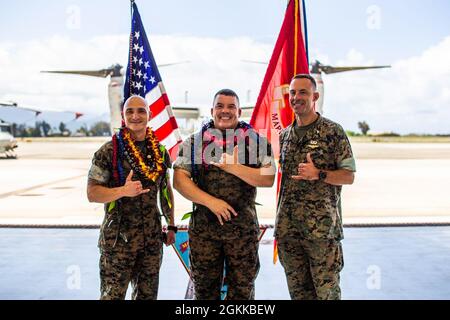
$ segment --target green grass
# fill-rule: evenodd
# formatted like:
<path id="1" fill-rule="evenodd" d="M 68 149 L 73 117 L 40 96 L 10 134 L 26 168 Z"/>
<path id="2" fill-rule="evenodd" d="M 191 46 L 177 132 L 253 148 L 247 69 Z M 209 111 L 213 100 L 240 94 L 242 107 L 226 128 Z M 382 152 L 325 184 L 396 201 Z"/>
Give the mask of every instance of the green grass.
<path id="1" fill-rule="evenodd" d="M 430 136 L 406 136 L 392 137 L 370 136 L 355 136 L 350 138 L 351 142 L 370 143 L 370 142 L 377 143 L 450 143 L 450 137 Z"/>
<path id="2" fill-rule="evenodd" d="M 450 143 L 450 137 L 436 136 L 404 136 L 394 137 L 372 136 L 349 136 L 351 142 L 356 143 L 424 143 Z M 110 137 L 49 137 L 45 138 L 41 137 L 37 138 L 38 137 L 28 138 L 15 138 L 20 142 L 88 142 L 102 142 L 107 141 Z"/>
<path id="3" fill-rule="evenodd" d="M 25 142 L 29 143 L 36 142 L 58 142 L 62 143 L 71 142 L 78 142 L 82 143 L 89 142 L 104 142 L 108 141 L 111 137 L 26 137 L 22 138 L 18 137 L 20 138 L 15 138 L 20 142 Z"/>

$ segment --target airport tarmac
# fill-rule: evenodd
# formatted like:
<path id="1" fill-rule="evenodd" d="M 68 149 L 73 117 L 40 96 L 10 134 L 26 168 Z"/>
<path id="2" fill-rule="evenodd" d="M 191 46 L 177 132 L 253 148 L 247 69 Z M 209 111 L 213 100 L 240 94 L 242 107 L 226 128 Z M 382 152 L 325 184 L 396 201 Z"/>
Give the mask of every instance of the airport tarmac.
<path id="1" fill-rule="evenodd" d="M 445 185 L 450 179 L 450 143 L 353 143 L 358 169 L 355 184 L 343 188 L 343 206 L 345 230 L 344 248 L 345 266 L 342 275 L 342 295 L 344 299 L 450 299 L 449 275 L 450 271 L 450 202 Z M 46 225 L 57 226 L 98 226 L 103 217 L 103 205 L 89 203 L 86 198 L 86 177 L 93 154 L 107 138 L 86 138 L 82 139 L 59 139 L 19 141 L 19 160 L 0 160 L 0 241 L 0 299 L 97 299 L 99 292 L 98 261 L 99 255 L 97 247 L 98 229 L 83 229 L 7 228 L 14 226 Z M 273 230 L 269 229 L 261 242 L 260 249 L 261 268 L 256 284 L 256 299 L 289 299 L 286 281 L 280 264 L 272 265 Z M 166 247 L 161 272 L 159 299 L 184 299 L 189 277 L 172 249 Z M 258 189 L 258 213 L 261 223 L 273 224 L 275 215 L 275 188 Z M 176 193 L 176 222 L 186 224 L 179 218 L 191 209 L 191 204 Z M 415 225 L 421 227 L 353 228 L 348 226 L 383 225 Z M 442 224 L 447 226 L 423 226 L 432 224 Z"/>
<path id="2" fill-rule="evenodd" d="M 352 143 L 357 162 L 356 180 L 352 186 L 343 186 L 343 220 L 347 224 L 382 223 L 437 223 L 450 222 L 450 199 L 445 185 L 450 179 L 450 143 Z M 19 141 L 18 160 L 0 159 L 0 225 L 9 224 L 99 224 L 103 216 L 103 205 L 88 203 L 86 196 L 86 177 L 93 153 L 109 138 L 67 138 L 65 139 L 31 139 Z M 264 223 L 273 223 L 275 215 L 275 187 L 271 188 L 259 188 L 257 202 L 263 205 L 257 208 L 260 221 Z M 184 214 L 191 211 L 191 203 L 176 192 L 176 216 L 178 223 Z"/>

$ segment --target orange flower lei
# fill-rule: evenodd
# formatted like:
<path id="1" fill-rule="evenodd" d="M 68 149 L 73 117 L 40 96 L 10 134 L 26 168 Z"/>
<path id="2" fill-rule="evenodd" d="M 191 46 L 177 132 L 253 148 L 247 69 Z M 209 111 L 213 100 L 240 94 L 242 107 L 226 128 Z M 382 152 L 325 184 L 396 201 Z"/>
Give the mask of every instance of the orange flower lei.
<path id="1" fill-rule="evenodd" d="M 154 156 L 155 166 L 156 164 L 156 169 L 152 170 L 146 163 L 142 156 L 141 152 L 136 146 L 130 134 L 129 130 L 124 130 L 123 134 L 124 142 L 128 145 L 132 152 L 132 156 L 136 159 L 138 165 L 141 171 L 145 176 L 148 179 L 154 182 L 156 182 L 160 175 L 164 172 L 163 161 L 159 148 L 159 142 L 150 128 L 147 128 L 146 137 L 146 141 L 150 143 L 152 152 Z"/>

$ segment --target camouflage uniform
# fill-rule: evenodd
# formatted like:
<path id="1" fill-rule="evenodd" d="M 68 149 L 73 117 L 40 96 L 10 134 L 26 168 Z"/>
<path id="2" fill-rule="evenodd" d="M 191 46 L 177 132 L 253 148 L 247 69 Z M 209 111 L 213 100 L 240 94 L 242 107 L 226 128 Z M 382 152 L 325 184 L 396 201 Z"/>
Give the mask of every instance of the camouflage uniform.
<path id="1" fill-rule="evenodd" d="M 248 184 L 237 177 L 214 166 L 210 166 L 206 171 L 200 164 L 196 164 L 199 175 L 197 183 L 198 187 L 209 194 L 226 202 L 237 212 L 238 216 L 232 215 L 232 219 L 221 226 L 216 216 L 206 207 L 196 204 L 189 225 L 189 236 L 191 276 L 193 280 L 195 289 L 195 299 L 200 300 L 219 300 L 222 284 L 224 261 L 226 265 L 227 300 L 243 300 L 254 299 L 254 285 L 260 266 L 258 252 L 259 242 L 258 244 L 259 225 L 255 206 L 256 188 Z M 184 169 L 193 175 L 191 152 L 191 145 L 196 141 L 195 152 L 197 159 L 201 158 L 202 144 L 196 142 L 201 141 L 201 131 L 186 139 L 180 149 L 178 157 L 174 164 L 174 169 Z M 248 144 L 246 148 L 247 152 L 246 161 L 238 161 L 250 167 L 258 168 L 273 163 L 271 147 L 264 138 L 260 137 L 260 142 L 267 146 L 262 153 L 255 156 L 256 164 L 250 165 L 248 161 Z M 216 161 L 221 158 L 222 153 L 213 155 Z M 243 154 L 239 148 L 240 160 Z"/>
<path id="2" fill-rule="evenodd" d="M 341 186 L 334 186 L 321 181 L 294 180 L 290 176 L 297 175 L 298 163 L 307 163 L 306 157 L 309 152 L 316 168 L 323 170 L 331 170 L 346 169 L 355 172 L 355 164 L 349 140 L 341 126 L 328 119 L 319 116 L 317 121 L 303 129 L 298 127 L 295 123 L 282 131 L 280 137 L 280 164 L 283 175 L 278 202 L 275 235 L 278 245 L 280 261 L 285 269 L 290 293 L 292 299 L 340 299 L 341 295 L 339 284 L 340 278 L 339 274 L 343 267 L 343 258 L 341 242 L 343 235 L 342 219 L 340 202 Z"/>
<path id="3" fill-rule="evenodd" d="M 138 174 L 134 173 L 133 181 L 141 180 L 144 189 L 150 189 L 150 192 L 132 198 L 124 197 L 115 202 L 115 206 L 111 204 L 105 204 L 105 216 L 101 227 L 98 245 L 100 249 L 101 300 L 124 299 L 130 281 L 133 287 L 132 298 L 137 300 L 157 298 L 159 279 L 159 270 L 161 265 L 163 249 L 162 242 L 161 215 L 157 205 L 159 186 L 164 177 L 160 177 L 156 184 L 140 178 Z M 94 155 L 88 177 L 99 184 L 110 188 L 114 187 L 112 175 L 112 167 L 113 147 L 112 142 L 107 142 Z M 131 171 L 131 165 L 124 159 L 122 163 L 125 176 Z M 171 167 L 170 158 L 166 150 L 165 159 L 165 164 L 167 168 Z M 141 150 L 145 152 L 144 144 L 135 143 Z"/>

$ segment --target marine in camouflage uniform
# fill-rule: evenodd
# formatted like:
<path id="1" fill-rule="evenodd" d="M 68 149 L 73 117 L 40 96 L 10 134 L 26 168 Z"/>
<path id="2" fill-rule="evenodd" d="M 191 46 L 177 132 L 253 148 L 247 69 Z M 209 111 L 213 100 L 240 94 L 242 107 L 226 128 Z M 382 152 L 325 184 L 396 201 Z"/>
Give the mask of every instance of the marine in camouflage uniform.
<path id="1" fill-rule="evenodd" d="M 355 163 L 349 141 L 342 127 L 336 123 L 313 112 L 314 121 L 306 125 L 298 126 L 298 119 L 290 126 L 284 129 L 280 135 L 280 163 L 282 174 L 274 235 L 277 240 L 280 261 L 285 270 L 291 299 L 341 299 L 340 275 L 344 262 L 341 242 L 343 235 L 341 204 L 341 194 L 342 184 L 353 184 L 353 173 L 355 169 Z M 305 99 L 296 93 L 309 85 L 310 77 L 295 78 L 291 84 L 291 106 L 295 104 L 296 115 L 304 108 Z M 309 172 L 299 168 L 309 166 Z"/>
<path id="2" fill-rule="evenodd" d="M 158 194 L 165 213 L 169 212 L 168 203 L 164 200 L 160 189 L 167 177 L 165 172 L 154 182 L 147 179 L 140 174 L 134 171 L 132 179 L 130 173 L 132 169 L 130 164 L 125 157 L 120 157 L 124 175 L 129 176 L 127 180 L 140 181 L 144 192 L 134 197 L 125 197 L 104 204 L 105 216 L 101 226 L 98 245 L 100 250 L 100 260 L 101 300 L 107 300 L 124 299 L 130 281 L 133 289 L 131 299 L 144 300 L 157 298 L 159 279 L 159 271 L 161 266 L 163 237 L 161 221 L 161 213 L 157 204 Z M 94 155 L 89 173 L 89 186 L 98 185 L 105 187 L 109 190 L 118 190 L 113 178 L 113 141 L 104 144 Z M 165 149 L 159 148 L 164 158 L 164 172 L 171 167 L 170 157 Z M 148 151 L 146 141 L 135 141 L 135 145 L 139 148 L 145 159 Z"/>
<path id="3" fill-rule="evenodd" d="M 195 292 L 195 298 L 199 300 L 220 300 L 225 262 L 226 266 L 227 300 L 241 300 L 254 299 L 254 285 L 260 266 L 258 254 L 258 242 L 259 226 L 255 207 L 256 187 L 250 184 L 237 175 L 227 172 L 224 167 L 202 164 L 202 130 L 184 141 L 180 149 L 178 157 L 174 164 L 175 175 L 174 186 L 180 193 L 186 196 L 186 189 L 191 187 L 199 192 L 208 194 L 212 201 L 206 204 L 194 203 L 194 210 L 189 225 L 190 265 Z M 271 148 L 266 139 L 258 136 L 254 130 L 248 129 L 249 136 L 259 137 L 253 146 L 261 150 L 258 154 L 252 147 L 252 143 L 245 144 L 245 149 L 240 147 L 234 153 L 240 163 L 249 168 L 258 169 L 262 167 L 271 167 L 273 163 Z M 233 208 L 237 215 L 221 224 L 213 211 L 214 203 L 218 198 Z M 212 160 L 217 161 L 228 157 L 222 148 L 217 148 L 211 151 Z M 226 91 L 219 91 L 216 102 L 223 98 L 234 98 L 233 93 Z M 190 179 L 192 178 L 195 185 L 180 181 L 180 171 Z M 267 186 L 273 185 L 274 173 L 267 180 Z M 239 122 L 238 128 L 248 126 L 243 122 Z M 223 147 L 233 150 L 233 143 Z M 214 124 L 218 123 L 215 118 Z"/>

